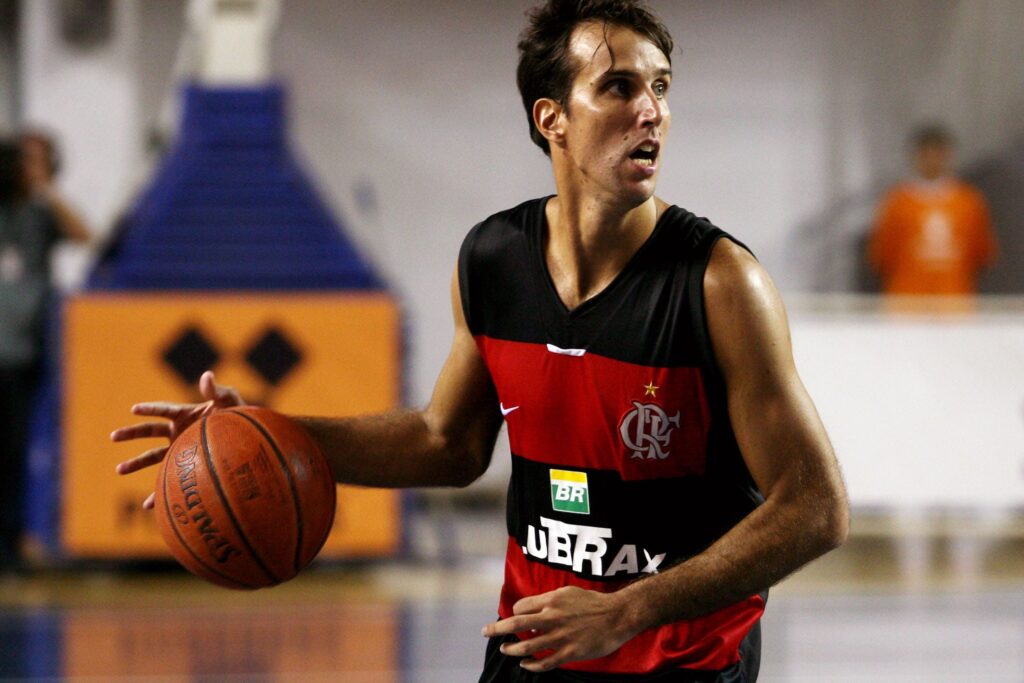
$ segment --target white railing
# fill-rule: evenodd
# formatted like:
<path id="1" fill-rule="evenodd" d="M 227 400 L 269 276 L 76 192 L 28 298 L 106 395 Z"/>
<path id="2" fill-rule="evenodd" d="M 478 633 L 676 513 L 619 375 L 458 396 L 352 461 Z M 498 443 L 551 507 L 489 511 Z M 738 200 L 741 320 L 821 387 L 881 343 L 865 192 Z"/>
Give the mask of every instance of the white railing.
<path id="1" fill-rule="evenodd" d="M 885 299 L 866 295 L 787 296 L 797 365 L 829 431 L 844 470 L 853 505 L 864 508 L 1005 510 L 1024 508 L 1024 297 L 985 297 L 974 299 Z"/>

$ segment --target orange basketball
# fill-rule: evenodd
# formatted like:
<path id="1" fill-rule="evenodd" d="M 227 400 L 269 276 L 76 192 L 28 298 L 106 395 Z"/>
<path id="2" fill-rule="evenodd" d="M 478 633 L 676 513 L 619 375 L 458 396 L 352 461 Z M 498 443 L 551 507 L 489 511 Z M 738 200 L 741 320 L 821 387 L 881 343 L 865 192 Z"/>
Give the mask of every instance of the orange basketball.
<path id="1" fill-rule="evenodd" d="M 321 549 L 331 528 L 336 506 L 336 488 L 328 463 L 315 442 L 299 424 L 281 414 L 263 408 L 239 407 L 216 411 L 192 425 L 173 442 L 162 465 L 156 485 L 155 509 L 161 534 L 176 559 L 192 573 L 215 584 L 238 589 L 253 589 L 275 585 L 293 578 Z"/>

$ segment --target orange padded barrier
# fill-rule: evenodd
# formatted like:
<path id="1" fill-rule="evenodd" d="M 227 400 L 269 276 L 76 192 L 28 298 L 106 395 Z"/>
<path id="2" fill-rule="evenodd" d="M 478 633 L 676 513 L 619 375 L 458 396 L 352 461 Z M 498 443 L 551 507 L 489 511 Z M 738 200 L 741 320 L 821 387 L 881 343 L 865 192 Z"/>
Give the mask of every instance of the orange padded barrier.
<path id="1" fill-rule="evenodd" d="M 155 557 L 166 555 L 153 515 L 139 504 L 153 488 L 157 468 L 127 476 L 115 475 L 114 464 L 161 443 L 154 439 L 113 445 L 108 435 L 116 427 L 143 420 L 130 414 L 131 404 L 155 400 L 190 402 L 200 400 L 195 380 L 206 367 L 216 370 L 218 382 L 239 388 L 245 399 L 288 414 L 341 416 L 382 411 L 398 406 L 400 387 L 400 323 L 397 305 L 384 294 L 132 294 L 85 294 L 67 301 L 64 317 L 62 508 L 61 537 L 64 551 L 72 556 L 106 558 Z M 329 557 L 383 556 L 397 552 L 400 541 L 400 502 L 396 491 L 342 486 L 339 490 L 336 523 L 322 554 Z"/>

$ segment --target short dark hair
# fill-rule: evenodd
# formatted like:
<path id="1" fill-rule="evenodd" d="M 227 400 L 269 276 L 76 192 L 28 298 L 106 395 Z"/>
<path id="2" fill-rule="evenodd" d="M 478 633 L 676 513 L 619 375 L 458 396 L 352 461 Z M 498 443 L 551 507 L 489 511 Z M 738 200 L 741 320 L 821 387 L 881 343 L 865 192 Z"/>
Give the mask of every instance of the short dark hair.
<path id="1" fill-rule="evenodd" d="M 533 121 L 533 105 L 539 98 L 551 98 L 566 107 L 572 82 L 580 66 L 571 62 L 568 47 L 573 31 L 578 25 L 591 21 L 630 29 L 647 38 L 664 53 L 670 64 L 674 43 L 666 27 L 641 0 L 549 0 L 527 12 L 529 23 L 520 36 L 518 47 L 520 55 L 517 71 L 517 83 L 528 118 L 531 138 L 549 156 L 550 148 L 547 140 L 537 129 Z"/>
<path id="2" fill-rule="evenodd" d="M 954 137 L 948 128 L 944 125 L 940 123 L 928 123 L 919 126 L 915 129 L 911 137 L 912 147 L 916 152 L 926 147 L 934 145 L 945 146 L 951 146 L 954 142 Z"/>

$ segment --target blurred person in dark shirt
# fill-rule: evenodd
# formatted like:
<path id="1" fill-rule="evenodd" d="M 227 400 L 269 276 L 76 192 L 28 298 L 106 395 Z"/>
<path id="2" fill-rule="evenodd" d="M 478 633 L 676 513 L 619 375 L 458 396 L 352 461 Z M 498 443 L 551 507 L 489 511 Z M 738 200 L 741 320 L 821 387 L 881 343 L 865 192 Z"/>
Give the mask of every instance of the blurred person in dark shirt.
<path id="1" fill-rule="evenodd" d="M 67 205 L 52 191 L 52 172 L 44 178 L 24 150 L 23 140 L 0 140 L 0 455 L 0 570 L 9 570 L 19 565 L 19 547 L 22 529 L 27 435 L 32 400 L 38 382 L 45 312 L 50 288 L 50 252 L 62 237 L 84 242 L 89 237 L 83 223 L 69 211 L 70 218 L 61 214 Z"/>
<path id="2" fill-rule="evenodd" d="M 84 219 L 65 199 L 57 187 L 56 180 L 61 168 L 60 151 L 54 138 L 48 134 L 39 130 L 28 130 L 19 135 L 19 144 L 24 172 L 25 189 L 31 198 L 48 206 L 58 222 L 61 233 L 64 237 L 77 241 L 86 241 L 89 237 L 90 232 Z"/>

